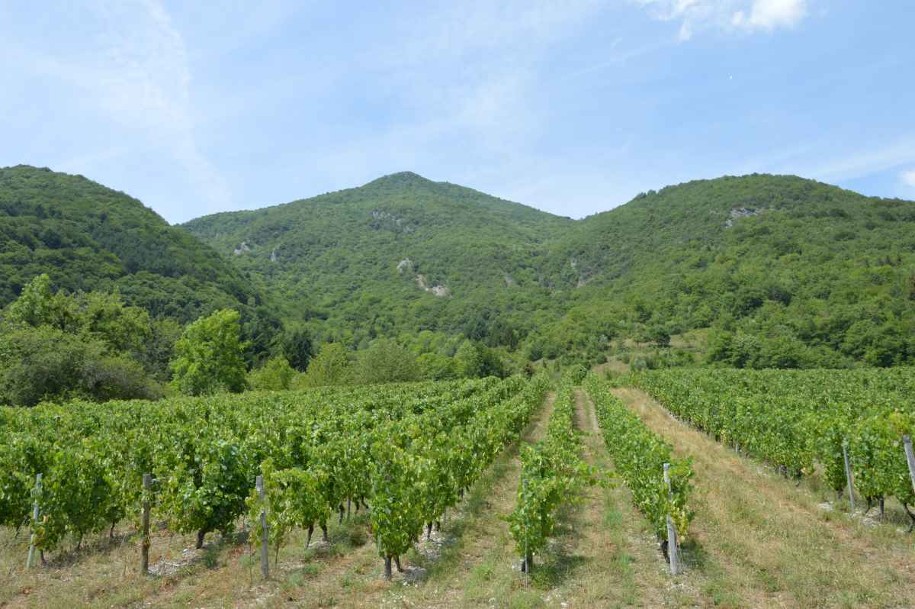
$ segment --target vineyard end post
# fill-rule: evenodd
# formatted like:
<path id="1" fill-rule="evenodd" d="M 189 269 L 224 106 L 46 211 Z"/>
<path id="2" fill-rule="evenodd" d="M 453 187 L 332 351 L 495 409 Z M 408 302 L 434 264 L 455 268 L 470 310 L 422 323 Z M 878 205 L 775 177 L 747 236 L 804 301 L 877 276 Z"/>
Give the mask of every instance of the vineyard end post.
<path id="1" fill-rule="evenodd" d="M 847 481 L 848 493 L 851 512 L 854 514 L 855 510 L 854 487 L 853 474 L 848 453 L 848 441 L 844 440 L 842 445 L 844 464 Z"/>
<path id="2" fill-rule="evenodd" d="M 913 450 L 912 439 L 908 434 L 903 437 L 904 448 L 907 460 L 911 481 L 913 486 L 913 490 L 915 490 L 915 453 Z"/>
<path id="3" fill-rule="evenodd" d="M 529 586 L 530 574 L 532 567 L 532 559 L 529 553 L 528 542 L 528 531 L 524 530 L 524 552 L 523 561 L 525 586 Z M 522 503 L 526 508 L 527 504 L 527 482 L 526 478 L 522 478 Z"/>
<path id="4" fill-rule="evenodd" d="M 668 511 L 666 518 L 666 522 L 668 542 L 668 551 L 670 567 L 670 571 L 672 575 L 678 575 L 680 571 L 677 531 L 672 517 Z M 670 463 L 663 463 L 663 473 L 665 485 L 667 486 L 669 499 L 672 499 L 672 485 L 669 472 Z"/>
<path id="5" fill-rule="evenodd" d="M 34 494 L 32 518 L 32 529 L 26 567 L 29 569 L 33 566 L 34 562 L 37 537 L 36 534 L 36 528 L 38 524 L 40 513 L 39 499 L 42 491 L 42 473 L 37 473 L 34 490 Z"/>
<path id="6" fill-rule="evenodd" d="M 269 578 L 269 547 L 268 528 L 266 510 L 266 494 L 264 484 L 264 480 L 262 475 L 256 476 L 256 487 L 262 507 L 260 517 L 262 532 L 261 557 L 261 568 L 262 574 L 265 579 Z"/>
<path id="7" fill-rule="evenodd" d="M 151 544 L 150 531 L 150 501 L 149 494 L 152 488 L 152 475 L 148 473 L 144 473 L 142 479 L 142 486 L 143 490 L 142 499 L 141 525 L 142 531 L 141 556 L 140 572 L 142 576 L 149 574 L 149 552 Z"/>

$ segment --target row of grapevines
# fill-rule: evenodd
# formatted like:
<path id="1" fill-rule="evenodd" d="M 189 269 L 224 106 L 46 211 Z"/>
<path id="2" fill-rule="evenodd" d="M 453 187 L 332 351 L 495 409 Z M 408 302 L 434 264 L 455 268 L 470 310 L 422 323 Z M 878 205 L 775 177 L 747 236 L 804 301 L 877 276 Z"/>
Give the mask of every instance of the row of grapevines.
<path id="1" fill-rule="evenodd" d="M 360 440 L 365 446 L 364 486 L 368 488 L 366 500 L 371 504 L 371 522 L 379 553 L 385 561 L 385 574 L 390 577 L 392 560 L 399 565 L 399 557 L 421 536 L 424 526 L 429 533 L 433 522 L 439 521 L 446 510 L 454 506 L 465 489 L 473 483 L 506 443 L 514 439 L 541 400 L 546 388 L 545 380 L 537 379 L 513 396 L 495 392 L 476 395 L 438 409 L 431 415 L 421 413 L 390 422 L 370 431 Z M 291 528 L 306 528 L 311 532 L 316 522 L 321 525 L 339 498 L 328 495 L 328 483 L 335 479 L 322 472 L 319 464 L 314 463 L 274 469 L 272 461 L 266 461 L 264 469 L 266 488 L 266 504 L 254 493 L 248 500 L 253 517 L 266 509 L 273 543 L 277 549 Z"/>
<path id="2" fill-rule="evenodd" d="M 843 456 L 843 442 L 847 445 L 858 491 L 872 502 L 882 503 L 885 497 L 895 496 L 908 510 L 915 502 L 902 445 L 902 435 L 915 433 L 915 369 L 898 369 L 786 371 L 768 370 L 760 371 L 719 369 L 699 370 L 680 369 L 646 373 L 633 377 L 636 383 L 663 403 L 668 410 L 724 443 L 771 464 L 787 476 L 796 478 L 813 473 L 818 464 L 822 465 L 825 481 L 838 492 L 846 486 Z"/>
<path id="3" fill-rule="evenodd" d="M 68 533 L 80 538 L 138 513 L 143 473 L 151 472 L 158 481 L 155 510 L 176 532 L 197 532 L 200 545 L 206 532 L 230 530 L 245 507 L 245 500 L 262 463 L 269 460 L 280 466 L 313 464 L 332 488 L 327 494 L 334 502 L 363 497 L 370 491 L 363 457 L 369 444 L 366 432 L 401 419 L 428 413 L 430 418 L 444 406 L 478 395 L 491 395 L 501 400 L 519 391 L 521 380 L 492 380 L 427 383 L 329 391 L 295 392 L 179 399 L 167 402 L 114 402 L 101 405 L 77 402 L 64 405 L 43 405 L 33 409 L 0 409 L 0 524 L 18 527 L 28 521 L 35 473 L 44 473 L 44 490 L 39 500 L 43 516 L 36 530 L 40 549 L 54 549 Z"/>
<path id="4" fill-rule="evenodd" d="M 556 525 L 556 517 L 559 507 L 575 498 L 577 489 L 585 482 L 592 479 L 588 468 L 580 457 L 581 447 L 580 435 L 574 424 L 574 388 L 571 382 L 564 382 L 558 390 L 545 438 L 535 445 L 522 446 L 521 459 L 522 470 L 516 507 L 508 519 L 510 532 L 515 542 L 518 553 L 523 558 L 522 570 L 529 573 L 533 566 L 533 556 L 542 552 Z"/>
<path id="5" fill-rule="evenodd" d="M 677 528 L 678 536 L 681 540 L 686 538 L 688 527 L 693 515 L 688 506 L 688 501 L 691 490 L 690 480 L 693 474 L 690 461 L 672 458 L 672 447 L 646 426 L 639 417 L 627 408 L 623 402 L 611 393 L 607 384 L 591 374 L 586 380 L 585 386 L 594 404 L 607 449 L 616 469 L 632 493 L 636 505 L 649 521 L 660 540 L 665 537 L 667 515 L 671 516 Z M 670 464 L 670 491 L 663 477 L 663 466 L 666 462 Z"/>

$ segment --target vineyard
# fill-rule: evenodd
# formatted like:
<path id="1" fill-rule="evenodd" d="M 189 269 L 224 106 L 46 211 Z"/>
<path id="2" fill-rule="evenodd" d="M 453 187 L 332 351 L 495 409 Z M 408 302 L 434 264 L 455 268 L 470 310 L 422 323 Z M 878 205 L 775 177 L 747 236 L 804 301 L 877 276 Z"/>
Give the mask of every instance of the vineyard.
<path id="1" fill-rule="evenodd" d="M 195 532 L 199 548 L 210 531 L 231 532 L 248 509 L 256 516 L 264 506 L 253 493 L 255 476 L 264 474 L 272 543 L 278 548 L 290 527 L 323 528 L 335 512 L 342 518 L 347 506 L 371 504 L 372 527 L 387 570 L 420 534 L 423 527 L 439 520 L 507 442 L 516 436 L 548 388 L 542 379 L 527 382 L 517 379 L 370 387 L 360 389 L 178 400 L 164 405 L 139 402 L 46 406 L 29 410 L 3 409 L 0 444 L 0 523 L 17 528 L 29 523 L 34 499 L 41 507 L 41 518 L 32 528 L 40 551 L 54 550 L 69 535 L 79 544 L 83 537 L 138 514 L 144 498 L 142 475 L 151 473 L 155 481 L 151 499 L 154 517 L 165 520 L 176 533 Z M 41 492 L 36 497 L 34 476 L 43 473 Z"/>
<path id="2" fill-rule="evenodd" d="M 831 488 L 840 493 L 848 485 L 843 453 L 848 454 L 856 488 L 870 506 L 877 503 L 883 509 L 886 498 L 895 497 L 903 506 L 915 527 L 915 491 L 903 449 L 903 436 L 915 433 L 915 374 L 911 368 L 886 370 L 824 371 L 671 370 L 637 375 L 634 382 L 665 405 L 670 412 L 723 443 L 772 465 L 786 476 L 796 478 L 813 474 L 821 466 L 823 477 Z"/>
<path id="3" fill-rule="evenodd" d="M 581 457 L 581 442 L 573 420 L 573 384 L 566 382 L 559 389 L 545 439 L 536 444 L 524 446 L 521 455 L 521 482 L 519 486 L 517 504 L 509 518 L 511 535 L 515 541 L 517 554 L 522 557 L 522 571 L 529 573 L 533 567 L 533 556 L 542 552 L 555 529 L 557 512 L 562 505 L 575 499 L 579 488 L 592 477 Z"/>
<path id="4" fill-rule="evenodd" d="M 808 477 L 845 496 L 847 454 L 858 495 L 875 506 L 892 497 L 911 513 L 914 498 L 901 438 L 915 431 L 914 374 L 908 369 L 804 372 L 675 369 L 632 374 L 628 389 L 583 369 L 554 382 L 545 376 L 343 387 L 142 402 L 44 404 L 30 409 L 0 409 L 0 549 L 12 555 L 0 561 L 0 606 L 46 606 L 56 593 L 30 600 L 34 586 L 50 584 L 69 594 L 58 606 L 187 605 L 178 600 L 147 600 L 184 584 L 215 607 L 239 596 L 265 605 L 340 606 L 458 606 L 803 606 L 809 589 L 818 594 L 818 606 L 904 606 L 915 594 L 898 590 L 913 578 L 911 537 L 885 526 L 877 535 L 844 514 L 840 521 L 817 506 L 821 499 L 795 482 Z M 208 569 L 190 562 L 176 574 L 148 576 L 140 548 L 159 557 L 184 543 L 224 554 Z M 81 588 L 117 590 L 119 583 L 132 582 L 131 602 Z M 80 583 L 90 567 L 106 574 L 94 585 Z M 124 565 L 122 575 L 111 575 L 109 551 Z M 35 547 L 35 567 L 25 568 L 27 546 Z M 749 469 L 746 458 L 773 466 Z M 99 543 L 107 537 L 121 539 L 119 547 Z M 143 533 L 151 519 L 155 534 Z M 260 557 L 261 573 L 251 576 Z"/>
<path id="5" fill-rule="evenodd" d="M 617 472 L 622 476 L 632 493 L 637 506 L 649 521 L 659 539 L 663 539 L 666 533 L 667 517 L 671 517 L 681 540 L 687 538 L 689 522 L 694 517 L 687 504 L 691 488 L 688 480 L 693 476 L 689 460 L 673 459 L 671 446 L 651 430 L 615 396 L 611 394 L 607 385 L 591 375 L 587 383 L 587 389 L 595 406 L 608 451 L 615 464 Z M 661 475 L 665 464 L 669 464 L 669 487 Z"/>

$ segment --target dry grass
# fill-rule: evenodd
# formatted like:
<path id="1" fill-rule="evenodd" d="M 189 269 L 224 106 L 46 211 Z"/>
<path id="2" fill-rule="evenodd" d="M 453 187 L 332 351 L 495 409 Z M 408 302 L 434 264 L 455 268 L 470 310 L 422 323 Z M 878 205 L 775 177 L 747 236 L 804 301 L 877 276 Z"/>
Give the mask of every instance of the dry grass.
<path id="1" fill-rule="evenodd" d="M 670 578 L 656 540 L 642 517 L 633 506 L 630 493 L 621 482 L 607 478 L 609 484 L 589 487 L 571 523 L 580 534 L 574 550 L 581 563 L 563 587 L 572 607 L 646 607 L 689 606 L 693 604 L 692 593 Z M 582 391 L 576 392 L 576 422 L 583 435 L 583 459 L 602 474 L 607 474 L 612 468 L 597 421 L 593 405 Z"/>
<path id="2" fill-rule="evenodd" d="M 670 416 L 645 394 L 631 388 L 616 391 L 652 428 L 672 442 L 678 455 L 693 457 L 696 491 L 691 505 L 698 512 L 691 529 L 693 540 L 685 555 L 692 563 L 689 576 L 701 589 L 708 604 L 737 607 L 915 607 L 915 547 L 913 537 L 888 527 L 878 532 L 833 511 L 823 510 L 813 493 L 740 456 Z"/>

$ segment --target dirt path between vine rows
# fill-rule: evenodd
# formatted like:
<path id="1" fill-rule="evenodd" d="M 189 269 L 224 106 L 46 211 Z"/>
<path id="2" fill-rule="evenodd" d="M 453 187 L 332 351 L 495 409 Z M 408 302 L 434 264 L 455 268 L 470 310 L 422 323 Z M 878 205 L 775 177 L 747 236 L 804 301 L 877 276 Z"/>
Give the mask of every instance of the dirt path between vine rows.
<path id="1" fill-rule="evenodd" d="M 580 565 L 570 574 L 566 596 L 575 600 L 578 607 L 659 607 L 696 605 L 696 593 L 682 582 L 671 579 L 657 542 L 647 523 L 634 506 L 631 494 L 617 477 L 610 486 L 594 486 L 586 489 L 582 502 L 575 511 L 572 526 L 579 534 L 572 551 Z M 612 472 L 612 466 L 596 416 L 594 405 L 585 392 L 579 389 L 576 393 L 576 425 L 582 431 L 583 459 L 600 473 Z"/>
<path id="2" fill-rule="evenodd" d="M 694 544 L 686 548 L 687 576 L 702 590 L 706 605 L 740 607 L 915 607 L 915 539 L 889 527 L 867 528 L 858 521 L 819 506 L 813 496 L 759 464 L 741 456 L 671 416 L 647 394 L 635 389 L 613 390 L 651 428 L 673 444 L 677 456 L 693 458 L 694 492 L 690 503 L 696 514 L 690 529 Z"/>

